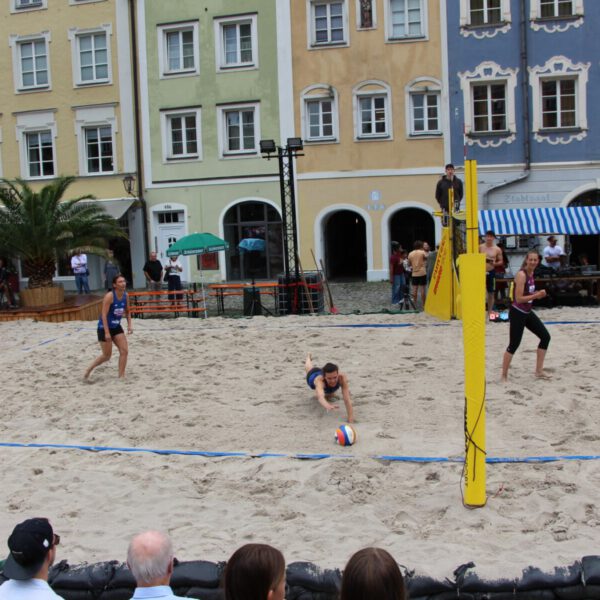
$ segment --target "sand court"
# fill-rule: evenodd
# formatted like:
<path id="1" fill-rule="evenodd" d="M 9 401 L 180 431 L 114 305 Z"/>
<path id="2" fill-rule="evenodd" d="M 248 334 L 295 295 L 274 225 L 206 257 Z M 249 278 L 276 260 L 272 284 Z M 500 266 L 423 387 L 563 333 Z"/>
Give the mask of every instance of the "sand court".
<path id="1" fill-rule="evenodd" d="M 0 534 L 6 537 L 17 521 L 32 515 L 49 516 L 64 540 L 62 555 L 73 563 L 124 558 L 129 537 L 141 528 L 160 527 L 172 533 L 179 559 L 224 560 L 239 545 L 252 539 L 280 546 L 288 561 L 311 560 L 323 566 L 342 566 L 353 551 L 368 544 L 384 546 L 403 564 L 437 576 L 448 576 L 459 563 L 474 560 L 482 574 L 513 575 L 529 564 L 547 567 L 566 564 L 597 551 L 599 460 L 488 465 L 488 505 L 481 510 L 467 511 L 460 502 L 461 464 L 449 462 L 416 463 L 375 460 L 379 455 L 461 458 L 464 450 L 462 333 L 459 321 L 443 325 L 423 314 L 227 319 L 134 320 L 126 381 L 117 381 L 117 356 L 94 372 L 89 383 L 81 381 L 84 369 L 98 353 L 94 323 L 47 324 L 24 321 L 0 324 L 4 405 L 0 442 L 39 443 L 201 451 L 286 454 L 272 458 L 186 456 L 62 449 L 0 448 L 2 471 Z M 508 325 L 492 324 L 487 327 L 487 444 L 490 457 L 600 455 L 598 371 L 600 359 L 600 313 L 590 308 L 567 308 L 539 312 L 542 320 L 563 322 L 548 326 L 553 339 L 546 359 L 552 382 L 533 379 L 536 340 L 527 332 L 515 358 L 507 386 L 499 383 L 501 355 L 508 341 Z M 333 444 L 334 430 L 346 418 L 342 401 L 336 414 L 325 414 L 304 382 L 304 356 L 310 350 L 317 365 L 334 360 L 348 376 L 355 407 L 358 443 L 348 450 Z M 288 457 L 299 453 L 336 455 L 322 460 L 300 460 Z"/>

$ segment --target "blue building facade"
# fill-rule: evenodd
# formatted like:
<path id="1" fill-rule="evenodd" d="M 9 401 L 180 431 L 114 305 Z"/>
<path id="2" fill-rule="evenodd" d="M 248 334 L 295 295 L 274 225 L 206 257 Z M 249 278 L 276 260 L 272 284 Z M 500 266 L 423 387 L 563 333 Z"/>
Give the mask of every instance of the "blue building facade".
<path id="1" fill-rule="evenodd" d="M 481 209 L 494 209 L 597 204 L 600 197 L 600 111 L 596 110 L 596 100 L 600 94 L 600 39 L 596 26 L 600 19 L 600 2 L 589 0 L 442 0 L 447 20 L 447 45 L 450 158 L 458 167 L 465 158 L 477 160 Z M 562 239 L 572 256 L 585 251 L 600 261 L 597 235 L 592 239 Z M 542 241 L 526 240 L 530 247 Z"/>

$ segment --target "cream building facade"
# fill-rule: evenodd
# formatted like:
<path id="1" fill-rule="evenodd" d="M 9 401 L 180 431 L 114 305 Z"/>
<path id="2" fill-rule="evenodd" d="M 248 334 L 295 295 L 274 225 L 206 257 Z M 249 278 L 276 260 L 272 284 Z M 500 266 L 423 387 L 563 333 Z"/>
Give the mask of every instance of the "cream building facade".
<path id="1" fill-rule="evenodd" d="M 437 0 L 295 0 L 291 5 L 294 109 L 296 133 L 304 139 L 304 156 L 297 159 L 297 202 L 301 255 L 305 268 L 313 263 L 310 250 L 325 263 L 327 274 L 332 278 L 379 280 L 387 278 L 390 242 L 394 239 L 410 250 L 416 238 L 433 243 L 440 237 L 440 220 L 432 215 L 437 208 L 433 193 L 448 154 L 443 140 L 448 121 L 442 52 L 445 28 Z"/>
<path id="2" fill-rule="evenodd" d="M 76 175 L 77 181 L 68 189 L 68 198 L 92 193 L 104 208 L 120 222 L 129 235 L 129 241 L 111 240 L 110 244 L 130 282 L 140 285 L 144 240 L 143 212 L 133 196 L 126 193 L 123 183 L 124 175 L 136 173 L 136 164 L 129 8 L 128 0 L 8 0 L 1 26 L 6 50 L 0 54 L 0 67 L 5 75 L 4 84 L 0 90 L 0 162 L 2 176 L 11 179 L 19 176 L 34 188 L 43 186 L 59 175 Z M 90 284 L 97 289 L 103 287 L 103 259 L 90 256 Z M 75 286 L 68 266 L 68 257 L 60 257 L 56 278 L 68 289 Z"/>

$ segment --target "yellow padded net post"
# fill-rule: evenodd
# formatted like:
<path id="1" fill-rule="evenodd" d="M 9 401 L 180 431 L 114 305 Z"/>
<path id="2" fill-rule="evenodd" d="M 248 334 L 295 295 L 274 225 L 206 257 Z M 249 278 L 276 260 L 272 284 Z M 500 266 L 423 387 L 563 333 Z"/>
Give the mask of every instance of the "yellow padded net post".
<path id="1" fill-rule="evenodd" d="M 458 265 L 459 272 L 463 331 L 465 381 L 465 459 L 464 482 L 464 505 L 470 507 L 480 507 L 486 504 L 486 481 L 485 398 L 485 295 L 485 256 L 479 252 L 477 187 L 476 170 L 476 161 L 466 161 L 465 168 L 466 197 L 467 253 L 459 256 Z"/>

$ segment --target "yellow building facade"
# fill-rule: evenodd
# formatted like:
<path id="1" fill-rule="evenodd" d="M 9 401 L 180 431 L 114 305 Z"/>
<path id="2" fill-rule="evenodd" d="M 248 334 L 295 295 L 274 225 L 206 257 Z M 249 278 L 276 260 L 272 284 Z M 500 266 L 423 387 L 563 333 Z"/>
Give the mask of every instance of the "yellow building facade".
<path id="1" fill-rule="evenodd" d="M 61 2 L 46 0 L 10 0 L 10 9 L 4 11 L 1 27 L 7 51 L 0 53 L 0 67 L 5 75 L 0 94 L 0 129 L 1 135 L 0 162 L 3 177 L 10 179 L 19 177 L 35 188 L 43 186 L 59 175 L 75 175 L 78 180 L 69 188 L 68 198 L 91 193 L 111 215 L 119 219 L 129 234 L 130 241 L 124 243 L 114 240 L 114 250 L 124 272 L 131 278 L 143 256 L 132 256 L 131 247 L 136 243 L 143 248 L 142 211 L 134 205 L 134 198 L 125 191 L 123 181 L 124 175 L 136 172 L 129 8 L 127 0 L 65 0 Z M 103 287 L 103 260 L 99 257 L 90 257 L 90 284 L 97 289 Z M 69 288 L 74 287 L 66 256 L 60 258 L 56 279 Z"/>
<path id="2" fill-rule="evenodd" d="M 410 250 L 415 240 L 421 239 L 432 245 L 439 239 L 440 226 L 433 214 L 437 207 L 433 193 L 445 163 L 444 135 L 447 123 L 442 51 L 444 34 L 437 0 L 298 0 L 291 3 L 293 79 L 293 98 L 296 133 L 304 139 L 304 156 L 297 158 L 297 207 L 301 256 L 305 269 L 314 264 L 310 251 L 323 260 L 329 278 L 377 280 L 387 279 L 391 240 L 397 241 Z"/>

